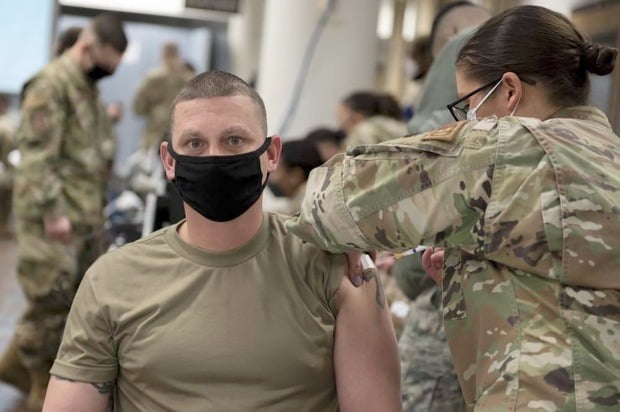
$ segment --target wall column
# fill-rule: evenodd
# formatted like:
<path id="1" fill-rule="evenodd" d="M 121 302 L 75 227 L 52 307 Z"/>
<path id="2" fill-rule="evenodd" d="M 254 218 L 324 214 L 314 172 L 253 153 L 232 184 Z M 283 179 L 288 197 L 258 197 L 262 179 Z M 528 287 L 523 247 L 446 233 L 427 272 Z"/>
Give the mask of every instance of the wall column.
<path id="1" fill-rule="evenodd" d="M 379 0 L 336 0 L 334 11 L 329 19 L 318 43 L 313 57 L 295 116 L 284 138 L 298 138 L 317 126 L 336 126 L 335 112 L 338 102 L 351 92 L 362 89 L 372 89 L 374 85 L 378 48 L 376 31 Z M 327 0 L 266 0 L 257 88 L 266 103 L 270 134 L 279 132 L 291 100 L 295 81 L 299 72 L 305 48 L 321 14 L 327 5 Z"/>

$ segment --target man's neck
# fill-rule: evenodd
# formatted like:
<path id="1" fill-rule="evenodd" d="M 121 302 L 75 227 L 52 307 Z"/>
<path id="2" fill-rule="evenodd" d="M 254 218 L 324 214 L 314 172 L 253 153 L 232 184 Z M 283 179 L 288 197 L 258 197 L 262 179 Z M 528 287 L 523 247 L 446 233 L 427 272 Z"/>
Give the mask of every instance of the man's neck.
<path id="1" fill-rule="evenodd" d="M 249 242 L 258 232 L 262 224 L 263 218 L 262 197 L 249 209 L 241 216 L 229 222 L 216 222 L 208 220 L 194 210 L 185 205 L 186 222 L 179 229 L 179 235 L 182 240 L 191 245 L 204 250 L 216 252 L 223 252 L 235 249 Z"/>

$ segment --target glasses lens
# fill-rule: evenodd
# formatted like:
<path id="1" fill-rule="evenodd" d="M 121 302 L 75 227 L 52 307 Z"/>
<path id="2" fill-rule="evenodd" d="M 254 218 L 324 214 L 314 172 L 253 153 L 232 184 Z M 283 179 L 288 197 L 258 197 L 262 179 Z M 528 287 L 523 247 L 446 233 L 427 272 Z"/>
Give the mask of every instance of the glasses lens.
<path id="1" fill-rule="evenodd" d="M 453 114 L 454 112 L 456 118 L 460 121 L 462 120 L 466 120 L 467 118 L 468 107 L 462 107 L 454 106 L 453 109 Z"/>

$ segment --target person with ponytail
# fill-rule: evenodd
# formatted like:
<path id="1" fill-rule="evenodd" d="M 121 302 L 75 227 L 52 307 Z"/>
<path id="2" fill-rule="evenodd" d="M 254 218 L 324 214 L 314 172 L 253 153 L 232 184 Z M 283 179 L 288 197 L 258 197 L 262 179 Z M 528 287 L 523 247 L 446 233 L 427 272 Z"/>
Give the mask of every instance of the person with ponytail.
<path id="1" fill-rule="evenodd" d="M 305 240 L 330 251 L 383 250 L 398 252 L 427 244 L 423 260 L 441 284 L 444 323 L 459 382 L 469 411 L 620 411 L 620 138 L 614 133 L 604 112 L 587 104 L 591 76 L 612 73 L 618 50 L 587 41 L 564 15 L 539 6 L 520 6 L 503 11 L 480 26 L 460 50 L 455 68 L 459 100 L 446 105 L 457 122 L 421 135 L 407 136 L 377 145 L 354 147 L 311 173 L 301 214 L 287 222 L 290 229 Z"/>
<path id="2" fill-rule="evenodd" d="M 350 95 L 342 101 L 337 110 L 337 115 L 341 128 L 346 135 L 344 142 L 344 147 L 359 145 L 380 143 L 406 134 L 406 125 L 402 119 L 402 111 L 397 100 L 391 94 L 361 91 Z"/>

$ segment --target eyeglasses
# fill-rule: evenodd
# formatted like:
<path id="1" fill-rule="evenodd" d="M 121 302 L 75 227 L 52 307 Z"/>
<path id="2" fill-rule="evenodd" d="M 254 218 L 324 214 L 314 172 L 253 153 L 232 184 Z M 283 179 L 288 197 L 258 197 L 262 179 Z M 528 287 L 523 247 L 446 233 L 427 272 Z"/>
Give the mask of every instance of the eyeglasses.
<path id="1" fill-rule="evenodd" d="M 477 93 L 494 85 L 498 85 L 502 79 L 501 77 L 480 87 L 469 93 L 463 97 L 447 105 L 447 107 L 453 117 L 457 121 L 468 120 L 467 116 L 470 109 L 467 101 L 469 98 Z M 536 81 L 519 76 L 520 80 L 530 85 L 535 85 Z M 483 100 L 477 105 L 479 106 L 485 101 Z M 490 97 L 490 93 L 486 98 Z"/>
<path id="2" fill-rule="evenodd" d="M 467 120 L 467 115 L 470 109 L 467 100 L 472 96 L 479 92 L 499 83 L 502 79 L 501 77 L 480 87 L 476 89 L 459 99 L 447 105 L 447 107 L 454 119 L 457 121 Z"/>

